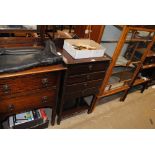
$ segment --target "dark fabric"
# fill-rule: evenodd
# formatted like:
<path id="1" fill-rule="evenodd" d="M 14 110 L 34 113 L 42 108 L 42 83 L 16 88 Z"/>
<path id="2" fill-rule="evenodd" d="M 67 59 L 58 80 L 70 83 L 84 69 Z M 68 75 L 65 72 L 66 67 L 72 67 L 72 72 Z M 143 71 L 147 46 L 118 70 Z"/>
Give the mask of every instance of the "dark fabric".
<path id="1" fill-rule="evenodd" d="M 49 40 L 48 39 L 45 43 L 45 47 L 44 49 L 28 48 L 25 47 L 19 48 L 0 49 L 0 73 L 9 72 L 15 72 L 23 70 L 28 69 L 39 66 L 53 65 L 57 64 L 62 63 L 62 57 L 61 57 L 58 55 L 57 55 L 55 46 L 53 42 Z"/>

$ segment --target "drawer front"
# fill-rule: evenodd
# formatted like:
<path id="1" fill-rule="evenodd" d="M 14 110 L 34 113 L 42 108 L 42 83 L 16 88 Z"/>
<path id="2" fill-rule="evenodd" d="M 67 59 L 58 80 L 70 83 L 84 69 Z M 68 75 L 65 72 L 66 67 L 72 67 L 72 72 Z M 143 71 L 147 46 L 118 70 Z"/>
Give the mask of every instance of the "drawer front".
<path id="1" fill-rule="evenodd" d="M 0 96 L 8 96 L 8 97 L 15 94 L 20 93 L 25 93 L 30 91 L 39 89 L 46 88 L 50 86 L 56 86 L 57 82 L 57 73 L 45 73 L 43 74 L 35 74 L 27 76 L 13 77 L 15 78 L 0 79 Z"/>
<path id="2" fill-rule="evenodd" d="M 68 85 L 67 85 L 65 89 L 65 93 L 69 93 L 81 91 L 85 89 L 92 88 L 92 87 L 99 88 L 102 82 L 102 80 L 93 80 L 95 81 L 91 81 L 78 84 Z"/>
<path id="3" fill-rule="evenodd" d="M 103 72 L 96 72 L 87 74 L 83 74 L 77 75 L 69 76 L 66 81 L 66 84 L 70 85 L 71 84 L 79 83 L 93 80 L 104 79 L 105 73 L 105 71 L 101 71 Z"/>
<path id="4" fill-rule="evenodd" d="M 105 71 L 107 69 L 108 63 L 109 62 L 92 62 L 94 63 L 79 64 L 72 65 L 68 67 L 68 74 L 71 75 L 80 74 L 84 73 L 82 74 L 89 73 L 99 71 Z"/>
<path id="5" fill-rule="evenodd" d="M 2 100 L 0 103 L 0 116 L 4 117 L 17 113 L 24 111 L 31 110 L 36 108 L 47 107 L 53 107 L 55 105 L 56 99 L 56 90 L 54 89 L 49 89 L 47 90 L 41 90 L 35 93 L 31 93 L 30 95 L 24 95 L 17 98 L 10 98 L 6 100 Z"/>
<path id="6" fill-rule="evenodd" d="M 67 100 L 74 99 L 78 97 L 83 97 L 97 94 L 99 91 L 99 89 L 95 87 L 94 88 L 84 89 L 80 91 L 76 92 L 70 93 L 65 94 L 65 99 Z"/>

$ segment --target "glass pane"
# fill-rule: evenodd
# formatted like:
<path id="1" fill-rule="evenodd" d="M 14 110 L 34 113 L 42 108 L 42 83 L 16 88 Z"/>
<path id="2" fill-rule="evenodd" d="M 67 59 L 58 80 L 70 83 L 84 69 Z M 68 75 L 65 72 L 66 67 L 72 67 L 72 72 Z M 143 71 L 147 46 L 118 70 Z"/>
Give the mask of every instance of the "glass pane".
<path id="1" fill-rule="evenodd" d="M 112 74 L 107 85 L 106 90 L 111 90 L 113 89 L 122 87 L 129 84 L 130 83 L 132 79 L 134 74 L 137 67 L 141 61 L 141 59 L 148 46 L 148 45 L 151 41 L 153 34 L 153 33 L 146 32 L 140 31 L 133 31 L 129 32 L 126 38 L 126 40 L 121 51 L 117 60 L 114 68 L 113 69 Z M 111 45 L 109 42 L 109 49 L 113 46 L 113 42 Z M 111 57 L 112 56 L 112 52 L 110 52 Z M 113 49 L 113 53 L 114 51 L 116 49 Z M 140 77 L 140 73 L 139 76 L 136 78 Z M 108 49 L 107 51 L 107 55 L 108 53 Z M 155 50 L 155 45 L 154 48 Z"/>

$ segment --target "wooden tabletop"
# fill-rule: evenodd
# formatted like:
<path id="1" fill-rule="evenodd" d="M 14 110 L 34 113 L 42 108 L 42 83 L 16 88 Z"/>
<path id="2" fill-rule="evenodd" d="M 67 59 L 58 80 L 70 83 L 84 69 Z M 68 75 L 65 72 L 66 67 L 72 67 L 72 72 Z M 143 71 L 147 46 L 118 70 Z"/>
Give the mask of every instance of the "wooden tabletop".
<path id="1" fill-rule="evenodd" d="M 64 70 L 67 68 L 63 66 L 65 65 L 60 64 L 59 65 L 45 66 L 39 67 L 35 67 L 31 69 L 29 69 L 22 71 L 11 73 L 1 73 L 0 75 L 0 79 L 2 78 L 6 78 L 20 76 L 32 74 L 44 73 L 48 72 L 52 72 Z"/>

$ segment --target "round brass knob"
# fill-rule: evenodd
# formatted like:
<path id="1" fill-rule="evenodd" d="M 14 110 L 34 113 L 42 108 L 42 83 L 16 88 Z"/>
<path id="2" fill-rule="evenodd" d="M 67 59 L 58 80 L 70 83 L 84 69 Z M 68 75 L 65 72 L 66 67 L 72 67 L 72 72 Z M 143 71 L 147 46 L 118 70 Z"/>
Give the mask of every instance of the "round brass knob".
<path id="1" fill-rule="evenodd" d="M 42 83 L 44 87 L 47 87 L 48 85 L 48 78 L 44 78 L 43 80 L 42 78 Z"/>

